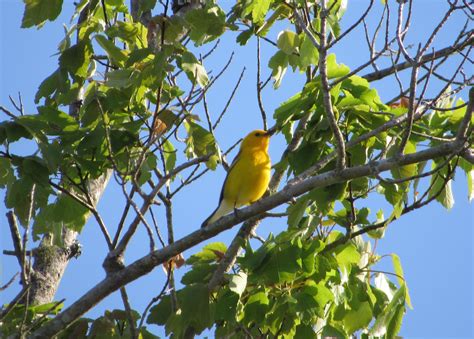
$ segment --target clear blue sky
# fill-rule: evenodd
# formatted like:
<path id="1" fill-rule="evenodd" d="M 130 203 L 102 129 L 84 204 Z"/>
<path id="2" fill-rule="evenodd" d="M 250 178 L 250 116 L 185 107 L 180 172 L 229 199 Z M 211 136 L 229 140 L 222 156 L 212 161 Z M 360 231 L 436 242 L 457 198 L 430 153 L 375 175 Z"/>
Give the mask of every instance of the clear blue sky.
<path id="1" fill-rule="evenodd" d="M 456 201 L 453 210 L 447 211 L 437 203 L 412 213 L 393 223 L 377 246 L 378 254 L 397 253 L 401 259 L 410 291 L 414 310 L 409 310 L 404 320 L 400 335 L 407 337 L 474 337 L 473 316 L 474 312 L 473 277 L 474 258 L 473 245 L 473 210 L 467 199 L 466 177 L 458 171 L 453 185 Z M 0 0 L 0 104 L 11 108 L 7 95 L 15 96 L 21 91 L 27 113 L 36 113 L 33 100 L 39 83 L 57 68 L 57 44 L 63 37 L 63 22 L 68 25 L 73 1 L 65 0 L 64 13 L 53 23 L 48 23 L 39 31 L 35 29 L 25 30 L 20 29 L 23 6 L 18 0 Z M 242 68 L 248 67 L 243 84 L 216 134 L 224 150 L 250 130 L 261 127 L 255 92 L 255 72 L 254 41 L 245 48 L 233 45 L 234 37 L 230 34 L 223 42 L 219 53 L 208 62 L 207 67 L 216 68 L 222 66 L 232 50 L 236 53 L 230 70 L 210 93 L 210 108 L 215 120 Z M 57 299 L 66 298 L 66 304 L 70 304 L 105 276 L 101 264 L 105 255 L 105 244 L 96 224 L 89 221 L 79 239 L 83 247 L 83 255 L 69 265 L 58 292 Z M 215 207 L 225 172 L 221 169 L 210 173 L 178 198 L 175 204 L 175 237 L 179 238 L 199 227 L 200 223 Z M 421 0 L 416 2 L 413 22 L 409 38 L 414 43 L 425 33 L 430 31 L 443 13 L 444 1 Z M 158 267 L 146 277 L 129 285 L 132 307 L 141 312 L 150 298 L 158 294 L 165 279 L 163 271 Z M 265 91 L 264 100 L 267 111 L 271 114 L 280 103 L 300 89 L 301 79 L 290 71 L 278 91 Z M 353 67 L 366 59 L 365 43 L 355 36 L 345 40 L 343 45 L 335 50 L 339 61 Z M 116 225 L 121 207 L 115 207 L 117 194 L 123 197 L 115 185 L 109 185 L 99 206 L 107 225 Z M 148 240 L 142 228 L 132 244 L 127 259 L 128 263 L 146 254 Z M 119 296 L 116 292 L 93 309 L 87 316 L 97 317 L 107 308 L 123 308 Z M 453 20 L 435 41 L 434 47 L 446 47 L 462 22 Z M 2 203 L 0 207 L 1 249 L 12 249 L 5 216 L 6 210 Z M 397 95 L 398 87 L 392 82 L 385 81 L 373 84 L 385 101 Z M 18 269 L 14 258 L 2 256 L 1 265 L 2 281 L 8 280 Z M 257 233 L 265 237 L 270 231 L 277 232 L 283 228 L 282 221 L 272 220 L 263 222 Z M 358 1 L 350 1 L 345 22 L 352 22 L 365 7 L 357 7 Z M 272 139 L 271 152 L 274 161 L 280 158 L 283 145 L 282 136 Z M 8 302 L 18 289 L 17 284 L 1 294 L 1 303 Z M 372 214 L 380 208 L 388 208 L 382 198 L 371 199 Z M 230 243 L 237 227 L 212 240 Z M 272 54 L 272 48 L 263 43 L 263 59 L 267 60 Z M 391 260 L 385 259 L 378 269 L 392 271 Z M 159 223 L 164 224 L 164 210 L 157 210 Z M 185 253 L 186 257 L 198 250 L 199 246 Z M 428 97 L 435 92 L 437 85 L 428 90 Z M 26 146 L 21 144 L 17 152 L 23 152 Z M 182 270 L 177 272 L 177 282 L 182 274 Z M 0 197 L 3 201 L 4 192 L 0 192 Z M 195 113 L 202 114 L 199 107 Z"/>

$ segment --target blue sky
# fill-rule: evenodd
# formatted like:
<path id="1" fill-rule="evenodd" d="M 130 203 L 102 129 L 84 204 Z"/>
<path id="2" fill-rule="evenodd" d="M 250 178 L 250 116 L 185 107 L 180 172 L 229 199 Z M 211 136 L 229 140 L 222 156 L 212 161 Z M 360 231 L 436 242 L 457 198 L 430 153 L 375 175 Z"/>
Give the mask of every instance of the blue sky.
<path id="1" fill-rule="evenodd" d="M 473 241 L 473 210 L 467 199 L 466 179 L 464 173 L 458 172 L 453 184 L 456 203 L 449 212 L 436 202 L 406 216 L 390 225 L 385 237 L 377 245 L 377 254 L 396 253 L 400 256 L 410 291 L 414 310 L 409 310 L 405 317 L 400 335 L 407 337 L 473 337 L 474 294 L 473 289 L 474 260 Z M 11 108 L 7 95 L 15 97 L 21 92 L 27 113 L 36 113 L 33 97 L 41 81 L 55 70 L 57 65 L 57 45 L 64 35 L 62 24 L 70 25 L 71 2 L 65 0 L 64 13 L 53 23 L 48 23 L 41 29 L 20 30 L 23 5 L 18 0 L 0 0 L 0 75 L 0 104 Z M 217 140 L 224 150 L 250 130 L 261 127 L 255 92 L 255 41 L 250 41 L 248 48 L 234 45 L 234 35 L 226 35 L 218 53 L 209 60 L 207 67 L 220 69 L 230 55 L 231 51 L 235 51 L 234 61 L 229 70 L 211 91 L 209 106 L 215 120 L 243 67 L 247 68 L 243 83 L 216 133 Z M 79 238 L 83 248 L 83 255 L 69 265 L 58 292 L 57 299 L 66 298 L 66 304 L 71 303 L 105 276 L 100 264 L 105 256 L 105 244 L 96 224 L 89 221 Z M 221 167 L 178 196 L 175 205 L 175 238 L 180 238 L 198 227 L 203 219 L 215 208 L 225 173 Z M 414 20 L 408 40 L 415 43 L 435 26 L 444 11 L 444 1 L 418 1 L 414 9 Z M 141 312 L 150 298 L 158 294 L 166 278 L 160 267 L 145 277 L 128 286 L 132 307 Z M 339 62 L 355 67 L 367 58 L 365 43 L 359 34 L 347 38 L 335 51 Z M 278 91 L 266 90 L 263 101 L 270 116 L 276 106 L 300 89 L 302 77 L 289 71 Z M 115 199 L 122 194 L 116 185 L 109 185 L 99 205 L 107 225 L 115 225 L 120 217 L 121 207 Z M 149 239 L 141 228 L 133 241 L 127 259 L 128 263 L 146 254 Z M 434 46 L 439 48 L 447 46 L 463 22 L 452 20 L 435 41 Z M 86 315 L 97 318 L 106 309 L 123 307 L 119 295 L 115 292 Z M 398 88 L 392 80 L 372 83 L 384 100 L 388 100 L 398 94 Z M 1 262 L 2 281 L 8 280 L 18 269 L 15 258 L 3 256 Z M 3 202 L 0 206 L 1 249 L 11 249 L 5 216 L 6 211 Z M 258 234 L 265 237 L 270 232 L 277 232 L 283 228 L 283 221 L 269 219 L 259 227 Z M 280 135 L 272 139 L 270 150 L 274 163 L 280 158 L 284 142 Z M 345 20 L 351 23 L 364 8 L 351 0 Z M 389 215 L 388 205 L 380 197 L 370 200 L 372 215 L 380 208 L 386 209 L 385 215 Z M 234 228 L 211 240 L 229 243 L 238 228 Z M 7 302 L 19 288 L 17 284 L 1 294 L 1 303 Z M 263 64 L 274 54 L 272 47 L 262 42 Z M 378 268 L 392 272 L 391 259 L 384 259 Z M 156 212 L 160 224 L 164 225 L 164 212 L 160 208 Z M 427 95 L 434 94 L 438 87 L 434 82 Z M 186 257 L 198 250 L 199 246 L 185 253 Z M 21 144 L 17 152 L 23 152 L 26 146 Z M 183 273 L 177 271 L 177 282 Z M 283 24 L 279 29 L 292 28 Z M 202 114 L 202 109 L 198 108 L 195 113 Z M 4 192 L 0 192 L 0 197 L 3 201 Z"/>

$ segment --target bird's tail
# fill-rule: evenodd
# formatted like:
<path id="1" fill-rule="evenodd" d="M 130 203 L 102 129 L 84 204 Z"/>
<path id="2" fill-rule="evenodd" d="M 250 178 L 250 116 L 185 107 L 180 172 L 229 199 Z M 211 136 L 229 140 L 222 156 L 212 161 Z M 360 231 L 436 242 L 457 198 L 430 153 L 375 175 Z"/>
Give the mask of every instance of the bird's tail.
<path id="1" fill-rule="evenodd" d="M 231 203 L 228 202 L 224 199 L 222 199 L 219 205 L 213 213 L 202 223 L 201 228 L 205 227 L 210 224 L 216 221 L 223 216 L 233 211 L 234 207 Z"/>

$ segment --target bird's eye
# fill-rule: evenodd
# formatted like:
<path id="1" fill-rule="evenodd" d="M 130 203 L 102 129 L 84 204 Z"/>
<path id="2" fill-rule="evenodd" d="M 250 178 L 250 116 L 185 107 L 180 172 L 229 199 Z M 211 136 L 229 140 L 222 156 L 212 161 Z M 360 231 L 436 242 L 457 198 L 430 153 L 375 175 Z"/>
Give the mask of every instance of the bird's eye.
<path id="1" fill-rule="evenodd" d="M 256 134 L 255 132 L 255 136 L 259 137 L 260 135 L 261 134 L 257 132 Z"/>

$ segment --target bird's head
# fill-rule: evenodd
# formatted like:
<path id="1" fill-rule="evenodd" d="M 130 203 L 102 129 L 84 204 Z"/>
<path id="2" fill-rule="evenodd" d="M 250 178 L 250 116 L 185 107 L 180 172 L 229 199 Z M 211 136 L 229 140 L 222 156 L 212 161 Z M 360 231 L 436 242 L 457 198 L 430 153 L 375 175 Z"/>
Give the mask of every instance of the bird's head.
<path id="1" fill-rule="evenodd" d="M 273 133 L 272 131 L 259 130 L 255 130 L 251 132 L 243 139 L 241 146 L 241 149 L 251 149 L 256 148 L 261 149 L 266 151 L 268 149 L 269 143 L 270 138 Z"/>

